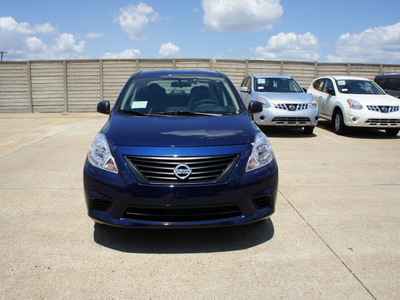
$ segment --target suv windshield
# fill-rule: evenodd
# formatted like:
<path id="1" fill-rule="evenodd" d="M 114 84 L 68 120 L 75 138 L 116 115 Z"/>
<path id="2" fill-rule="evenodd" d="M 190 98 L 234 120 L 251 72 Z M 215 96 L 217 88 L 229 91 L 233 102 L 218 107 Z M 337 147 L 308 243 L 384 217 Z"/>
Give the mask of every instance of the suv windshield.
<path id="1" fill-rule="evenodd" d="M 268 92 L 289 93 L 302 93 L 303 91 L 299 85 L 293 79 L 289 78 L 255 78 L 255 85 L 254 87 L 255 91 L 260 92 Z"/>
<path id="2" fill-rule="evenodd" d="M 203 77 L 144 77 L 131 79 L 125 87 L 122 93 L 118 112 L 132 113 L 136 115 L 197 115 L 229 115 L 241 113 L 241 106 L 228 83 L 223 78 Z"/>
<path id="3" fill-rule="evenodd" d="M 371 81 L 363 80 L 357 80 L 354 79 L 350 80 L 336 80 L 337 85 L 340 93 L 351 94 L 385 94 L 380 88 L 376 86 L 376 84 Z"/>

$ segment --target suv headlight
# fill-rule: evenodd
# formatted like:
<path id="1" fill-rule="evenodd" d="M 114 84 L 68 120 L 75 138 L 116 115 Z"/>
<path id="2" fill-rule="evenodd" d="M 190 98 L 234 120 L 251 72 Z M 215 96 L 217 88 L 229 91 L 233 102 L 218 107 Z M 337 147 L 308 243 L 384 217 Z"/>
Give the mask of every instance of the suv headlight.
<path id="1" fill-rule="evenodd" d="M 268 109 L 271 105 L 270 104 L 267 100 L 261 97 L 258 97 L 256 100 L 262 103 L 263 107 L 264 108 Z"/>
<path id="2" fill-rule="evenodd" d="M 104 134 L 100 133 L 95 137 L 90 148 L 88 155 L 88 159 L 91 164 L 96 167 L 106 171 L 118 174 L 118 169 L 115 160 L 111 154 L 109 146 L 106 138 Z"/>
<path id="3" fill-rule="evenodd" d="M 363 106 L 357 101 L 352 99 L 348 99 L 347 101 L 351 109 L 359 110 L 363 109 Z"/>
<path id="4" fill-rule="evenodd" d="M 270 163 L 273 159 L 273 154 L 271 145 L 268 140 L 266 136 L 266 135 L 261 132 L 260 132 L 256 134 L 255 140 L 253 146 L 252 152 L 249 158 L 246 169 L 246 172 L 254 170 L 264 166 Z"/>

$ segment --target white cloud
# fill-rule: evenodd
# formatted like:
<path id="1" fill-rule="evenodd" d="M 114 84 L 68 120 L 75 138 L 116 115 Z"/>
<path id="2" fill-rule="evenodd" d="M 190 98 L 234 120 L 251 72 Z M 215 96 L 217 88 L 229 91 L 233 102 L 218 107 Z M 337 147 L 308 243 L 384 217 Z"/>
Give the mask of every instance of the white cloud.
<path id="1" fill-rule="evenodd" d="M 311 33 L 308 32 L 302 35 L 297 35 L 294 33 L 280 33 L 271 37 L 266 46 L 258 46 L 251 49 L 254 53 L 256 59 L 273 60 L 299 60 L 314 61 L 318 60 L 319 56 L 318 52 L 319 48 L 318 39 Z"/>
<path id="2" fill-rule="evenodd" d="M 271 29 L 274 24 L 279 21 L 283 13 L 283 9 L 278 0 L 202 0 L 202 5 L 204 10 L 203 23 L 209 28 L 216 31 L 225 33 L 242 32 L 255 31 L 265 29 Z"/>
<path id="3" fill-rule="evenodd" d="M 142 54 L 142 53 L 140 50 L 136 49 L 128 49 L 118 53 L 105 53 L 103 57 L 101 58 L 108 59 L 129 59 L 140 58 Z"/>
<path id="4" fill-rule="evenodd" d="M 164 44 L 162 44 L 158 53 L 160 58 L 174 58 L 179 56 L 180 54 L 180 48 L 174 44 L 170 42 Z"/>
<path id="5" fill-rule="evenodd" d="M 154 11 L 153 7 L 141 2 L 137 5 L 131 4 L 127 6 L 120 9 L 120 14 L 117 19 L 123 31 L 127 33 L 130 39 L 135 40 L 142 40 L 147 38 L 142 31 L 146 25 L 150 22 L 156 22 L 161 20 L 158 13 Z"/>
<path id="6" fill-rule="evenodd" d="M 57 32 L 57 29 L 52 26 L 51 25 L 51 24 L 47 22 L 48 23 L 42 24 L 36 24 L 34 28 L 36 33 L 47 34 L 53 34 Z"/>
<path id="7" fill-rule="evenodd" d="M 376 27 L 368 29 L 359 34 L 352 34 L 348 33 L 342 34 L 336 42 L 336 56 L 332 55 L 327 56 L 329 62 L 353 62 L 376 63 L 400 63 L 400 22 L 393 25 Z"/>
<path id="8" fill-rule="evenodd" d="M 103 33 L 88 33 L 87 35 L 86 33 L 86 38 L 90 39 L 101 38 L 105 36 L 107 34 Z"/>
<path id="9" fill-rule="evenodd" d="M 53 40 L 55 45 L 51 46 L 47 45 L 40 36 L 56 34 L 58 30 L 49 23 L 41 24 L 36 24 L 33 28 L 28 22 L 21 22 L 19 23 L 11 17 L 0 17 L 0 38 L 2 51 L 7 51 L 7 59 L 14 60 L 56 59 L 77 58 L 83 57 L 84 53 L 85 42 L 81 41 L 77 43 L 74 36 L 72 34 L 66 33 L 58 34 Z"/>
<path id="10" fill-rule="evenodd" d="M 77 45 L 76 43 L 74 35 L 69 33 L 62 33 L 55 39 L 56 43 L 52 48 L 53 51 L 58 55 L 64 58 L 73 58 L 78 56 L 79 57 L 84 54 L 85 41 L 80 41 Z"/>

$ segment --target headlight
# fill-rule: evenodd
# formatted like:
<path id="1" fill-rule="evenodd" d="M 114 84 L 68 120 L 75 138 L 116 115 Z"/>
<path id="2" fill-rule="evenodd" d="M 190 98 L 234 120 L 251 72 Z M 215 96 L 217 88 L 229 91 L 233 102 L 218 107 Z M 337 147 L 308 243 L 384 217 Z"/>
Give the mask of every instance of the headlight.
<path id="1" fill-rule="evenodd" d="M 114 173 L 118 173 L 118 169 L 114 159 L 111 154 L 109 146 L 106 138 L 104 134 L 100 133 L 95 138 L 90 148 L 88 155 L 88 159 L 90 163 L 94 166 L 103 170 L 108 171 Z"/>
<path id="2" fill-rule="evenodd" d="M 265 107 L 266 109 L 270 107 L 271 106 L 269 102 L 265 99 L 261 97 L 257 98 L 256 100 L 262 103 L 264 109 Z"/>
<path id="3" fill-rule="evenodd" d="M 253 146 L 252 152 L 249 158 L 249 160 L 246 168 L 246 172 L 249 171 L 257 169 L 264 166 L 268 164 L 272 161 L 273 157 L 272 147 L 271 146 L 265 135 L 261 132 L 260 132 L 256 134 L 255 140 Z"/>
<path id="4" fill-rule="evenodd" d="M 317 100 L 313 99 L 312 104 L 311 102 L 311 107 L 314 109 L 318 109 L 318 105 Z"/>
<path id="5" fill-rule="evenodd" d="M 351 109 L 359 110 L 363 109 L 363 106 L 357 101 L 352 99 L 348 99 L 347 101 Z"/>

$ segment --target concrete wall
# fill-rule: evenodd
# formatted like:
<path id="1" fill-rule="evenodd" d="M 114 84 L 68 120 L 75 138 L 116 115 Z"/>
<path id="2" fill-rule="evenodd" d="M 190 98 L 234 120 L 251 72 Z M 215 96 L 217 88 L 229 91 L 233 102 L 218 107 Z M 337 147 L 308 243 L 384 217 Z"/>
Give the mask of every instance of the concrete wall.
<path id="1" fill-rule="evenodd" d="M 304 87 L 308 87 L 312 80 L 317 77 L 329 75 L 348 75 L 365 77 L 373 80 L 376 74 L 400 72 L 400 65 L 395 65 L 344 63 L 295 62 L 285 61 L 233 60 L 192 59 L 126 59 L 122 60 L 80 60 L 48 61 L 0 62 L 0 112 L 92 112 L 96 110 L 97 103 L 102 100 L 107 100 L 114 103 L 120 91 L 127 80 L 134 72 L 139 71 L 159 69 L 198 69 L 219 71 L 225 73 L 233 82 L 237 88 L 248 73 L 263 73 L 288 74 L 292 76 Z"/>

